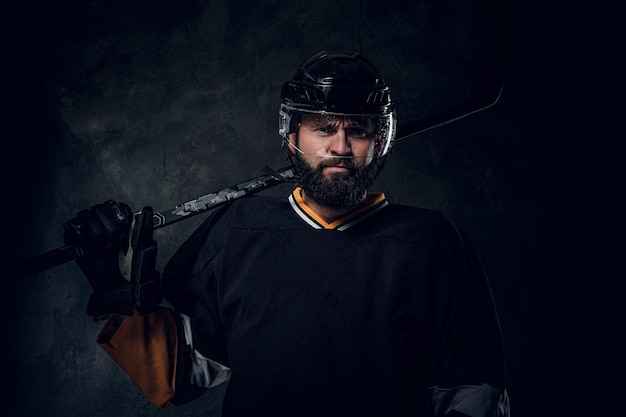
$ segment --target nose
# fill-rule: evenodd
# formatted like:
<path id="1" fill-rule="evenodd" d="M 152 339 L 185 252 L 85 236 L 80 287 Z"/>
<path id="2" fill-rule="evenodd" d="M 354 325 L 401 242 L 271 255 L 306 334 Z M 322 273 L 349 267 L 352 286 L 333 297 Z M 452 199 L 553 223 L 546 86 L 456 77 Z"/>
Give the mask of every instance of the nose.
<path id="1" fill-rule="evenodd" d="M 352 151 L 348 136 L 343 128 L 339 128 L 335 134 L 330 138 L 329 143 L 329 147 L 328 152 L 332 155 L 346 155 L 351 153 Z"/>

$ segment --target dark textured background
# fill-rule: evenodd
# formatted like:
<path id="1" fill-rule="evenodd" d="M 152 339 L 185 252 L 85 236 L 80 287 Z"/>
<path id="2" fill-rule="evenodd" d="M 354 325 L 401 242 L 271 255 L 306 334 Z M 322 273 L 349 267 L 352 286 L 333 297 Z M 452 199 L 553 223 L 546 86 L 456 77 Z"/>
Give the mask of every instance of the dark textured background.
<path id="1" fill-rule="evenodd" d="M 302 59 L 321 49 L 336 52 L 361 52 L 374 63 L 394 90 L 400 124 L 437 112 L 471 94 L 484 67 L 486 36 L 510 37 L 512 31 L 490 34 L 491 21 L 505 22 L 499 28 L 517 28 L 510 72 L 499 104 L 485 111 L 398 143 L 375 188 L 384 191 L 391 201 L 441 209 L 469 232 L 483 258 L 499 306 L 509 357 L 509 390 L 515 417 L 549 415 L 563 405 L 559 394 L 585 366 L 567 343 L 569 328 L 581 326 L 558 301 L 570 295 L 577 273 L 586 273 L 585 267 L 563 268 L 563 242 L 570 243 L 569 211 L 561 209 L 572 188 L 568 159 L 571 147 L 560 148 L 564 135 L 571 144 L 576 132 L 563 129 L 572 87 L 563 75 L 572 40 L 558 23 L 556 8 L 530 3 L 514 6 L 517 17 L 507 14 L 492 0 L 393 1 L 320 0 L 315 2 L 198 0 L 92 1 L 63 1 L 54 4 L 38 1 L 5 9 L 2 118 L 3 218 L 8 243 L 2 253 L 4 264 L 39 254 L 62 245 L 62 224 L 79 210 L 113 197 L 138 209 L 147 204 L 161 210 L 261 174 L 264 164 L 278 169 L 286 164 L 277 132 L 278 91 Z M 5 282 L 4 300 L 5 344 L 9 352 L 4 378 L 10 385 L 7 409 L 20 416 L 216 416 L 221 390 L 206 395 L 195 403 L 164 413 L 145 402 L 126 377 L 94 343 L 100 327 L 83 313 L 91 289 L 72 262 L 29 277 Z M 159 267 L 205 215 L 156 231 L 160 247 Z M 593 326 L 584 320 L 576 345 L 595 337 Z M 291 187 L 281 185 L 266 192 L 285 196 Z"/>

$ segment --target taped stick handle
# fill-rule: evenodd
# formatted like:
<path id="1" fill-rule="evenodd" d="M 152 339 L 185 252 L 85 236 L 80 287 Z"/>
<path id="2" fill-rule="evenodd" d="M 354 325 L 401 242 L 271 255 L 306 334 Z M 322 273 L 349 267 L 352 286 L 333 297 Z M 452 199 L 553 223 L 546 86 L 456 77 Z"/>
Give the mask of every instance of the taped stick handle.
<path id="1" fill-rule="evenodd" d="M 266 166 L 265 168 L 266 174 L 257 177 L 215 192 L 210 193 L 186 202 L 169 209 L 153 213 L 153 226 L 155 230 L 163 227 L 226 204 L 241 197 L 259 192 L 284 182 L 295 181 L 295 173 L 291 167 L 282 168 L 276 171 Z"/>

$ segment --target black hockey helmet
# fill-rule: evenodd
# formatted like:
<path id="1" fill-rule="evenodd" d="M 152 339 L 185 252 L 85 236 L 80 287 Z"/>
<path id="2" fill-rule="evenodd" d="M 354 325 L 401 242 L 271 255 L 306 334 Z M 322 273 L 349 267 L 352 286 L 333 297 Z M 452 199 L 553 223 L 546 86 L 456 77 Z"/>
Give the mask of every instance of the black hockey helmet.
<path id="1" fill-rule="evenodd" d="M 341 54 L 331 54 L 322 50 L 301 63 L 292 79 L 283 84 L 281 95 L 281 103 L 279 115 L 279 134 L 288 142 L 288 134 L 296 132 L 296 127 L 302 113 L 310 113 L 333 116 L 355 116 L 371 118 L 377 140 L 376 151 L 378 156 L 386 156 L 390 150 L 395 136 L 396 124 L 395 111 L 391 97 L 391 89 L 384 81 L 374 66 L 362 56 L 357 53 L 351 55 Z"/>

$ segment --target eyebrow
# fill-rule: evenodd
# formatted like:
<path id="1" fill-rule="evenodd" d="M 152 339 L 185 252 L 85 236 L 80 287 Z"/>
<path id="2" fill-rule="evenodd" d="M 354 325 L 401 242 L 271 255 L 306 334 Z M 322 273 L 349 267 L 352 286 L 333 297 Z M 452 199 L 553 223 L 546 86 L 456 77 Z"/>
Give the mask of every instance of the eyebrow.
<path id="1" fill-rule="evenodd" d="M 360 118 L 349 117 L 345 116 L 341 117 L 333 116 L 318 116 L 305 121 L 303 122 L 310 124 L 314 126 L 320 126 L 334 125 L 338 124 L 345 123 L 346 127 L 350 127 L 359 126 L 359 127 L 368 126 L 367 120 Z"/>

